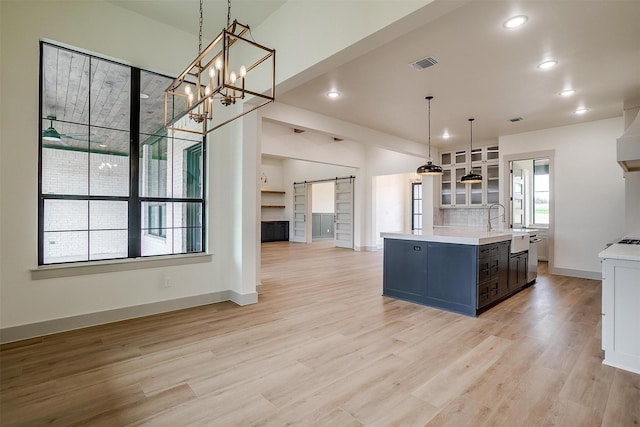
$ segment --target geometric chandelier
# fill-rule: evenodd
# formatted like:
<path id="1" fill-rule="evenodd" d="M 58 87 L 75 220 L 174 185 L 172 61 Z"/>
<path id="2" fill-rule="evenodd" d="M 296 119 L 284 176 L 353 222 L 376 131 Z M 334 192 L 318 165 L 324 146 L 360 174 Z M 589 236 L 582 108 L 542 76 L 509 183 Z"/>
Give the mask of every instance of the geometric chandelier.
<path id="1" fill-rule="evenodd" d="M 250 112 L 275 100 L 275 49 L 268 48 L 246 38 L 247 33 L 252 38 L 249 26 L 230 20 L 231 1 L 228 0 L 227 17 L 227 27 L 202 51 L 203 0 L 200 0 L 200 11 L 198 56 L 172 83 L 165 91 L 165 107 L 164 122 L 165 128 L 204 135 Z M 237 103 L 239 107 L 229 108 Z"/>

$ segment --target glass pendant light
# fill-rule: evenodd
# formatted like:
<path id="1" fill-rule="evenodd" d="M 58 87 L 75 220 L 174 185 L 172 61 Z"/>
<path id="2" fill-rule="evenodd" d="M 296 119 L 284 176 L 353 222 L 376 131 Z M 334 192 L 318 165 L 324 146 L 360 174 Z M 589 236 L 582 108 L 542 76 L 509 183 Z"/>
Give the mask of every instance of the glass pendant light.
<path id="1" fill-rule="evenodd" d="M 428 99 L 428 155 L 428 159 L 427 163 L 418 167 L 416 171 L 417 175 L 429 175 L 433 176 L 438 175 L 442 175 L 443 171 L 441 167 L 437 165 L 433 164 L 431 156 L 431 144 L 430 121 L 431 101 L 433 98 L 433 96 L 428 96 L 424 99 Z"/>
<path id="2" fill-rule="evenodd" d="M 472 145 L 472 139 L 473 135 L 472 130 L 472 124 L 475 118 L 471 118 L 467 120 L 469 120 L 470 124 L 470 140 L 469 163 L 469 172 L 461 178 L 460 182 L 466 184 L 475 184 L 482 183 L 482 175 L 473 172 L 471 160 L 471 154 L 473 150 Z"/>

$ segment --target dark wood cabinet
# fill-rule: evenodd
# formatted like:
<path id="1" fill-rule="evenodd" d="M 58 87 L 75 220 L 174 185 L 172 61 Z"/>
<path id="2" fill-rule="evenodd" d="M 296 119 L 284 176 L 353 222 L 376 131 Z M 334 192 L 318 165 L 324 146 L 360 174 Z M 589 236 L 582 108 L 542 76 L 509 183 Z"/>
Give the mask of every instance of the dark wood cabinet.
<path id="1" fill-rule="evenodd" d="M 289 241 L 289 221 L 262 221 L 261 224 L 261 242 L 285 241 Z"/>
<path id="2" fill-rule="evenodd" d="M 476 312 L 476 290 L 473 285 L 477 279 L 477 246 L 443 243 L 437 243 L 429 242 L 427 253 L 427 281 L 424 304 L 459 313 L 475 316 Z"/>
<path id="3" fill-rule="evenodd" d="M 514 292 L 524 287 L 527 283 L 528 257 L 528 252 L 519 252 L 521 253 L 511 254 L 509 265 L 509 291 Z"/>
<path id="4" fill-rule="evenodd" d="M 526 284 L 527 270 L 527 252 L 510 255 L 510 240 L 480 246 L 384 238 L 383 295 L 388 296 L 467 315 L 474 316 L 519 290 Z"/>
<path id="5" fill-rule="evenodd" d="M 392 239 L 384 239 L 383 295 L 392 297 L 472 316 L 476 315 L 476 303 L 477 259 L 477 246 Z"/>
<path id="6" fill-rule="evenodd" d="M 480 309 L 498 300 L 508 294 L 509 255 L 510 247 L 510 242 L 506 241 L 480 246 L 478 250 L 478 289 L 477 308 Z"/>
<path id="7" fill-rule="evenodd" d="M 383 293 L 385 295 L 420 303 L 424 303 L 426 291 L 427 275 L 427 243 L 415 241 L 384 239 L 384 248 Z"/>

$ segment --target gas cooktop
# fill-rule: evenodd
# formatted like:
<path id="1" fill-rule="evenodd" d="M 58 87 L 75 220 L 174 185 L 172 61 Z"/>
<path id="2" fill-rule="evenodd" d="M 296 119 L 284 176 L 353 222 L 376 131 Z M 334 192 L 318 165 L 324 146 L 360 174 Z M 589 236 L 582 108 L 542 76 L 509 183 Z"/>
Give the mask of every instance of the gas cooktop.
<path id="1" fill-rule="evenodd" d="M 615 243 L 610 245 L 598 255 L 603 259 L 611 259 L 628 260 L 640 262 L 640 236 L 636 235 L 622 237 Z"/>
<path id="2" fill-rule="evenodd" d="M 640 245 L 640 239 L 630 238 L 626 238 L 622 240 L 617 243 L 621 244 Z"/>

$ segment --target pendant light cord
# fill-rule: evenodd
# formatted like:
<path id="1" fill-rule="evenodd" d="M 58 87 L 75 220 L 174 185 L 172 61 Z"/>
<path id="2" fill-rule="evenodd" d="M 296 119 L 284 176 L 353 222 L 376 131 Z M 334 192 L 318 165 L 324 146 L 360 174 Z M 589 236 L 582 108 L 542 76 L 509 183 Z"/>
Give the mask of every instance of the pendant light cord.
<path id="1" fill-rule="evenodd" d="M 470 143 L 469 162 L 469 173 L 471 173 L 472 169 L 472 152 L 473 128 L 472 123 L 473 125 L 474 118 L 470 118 L 469 120 L 470 124 Z"/>
<path id="2" fill-rule="evenodd" d="M 431 109 L 430 104 L 431 106 L 431 99 L 434 97 L 429 96 L 425 98 L 428 100 L 428 157 L 429 155 L 428 161 L 432 161 L 431 152 L 431 131 L 430 127 L 431 115 Z"/>
<path id="3" fill-rule="evenodd" d="M 230 24 L 231 10 L 231 0 L 228 0 L 228 4 L 227 19 L 227 27 L 225 28 L 229 28 Z"/>

